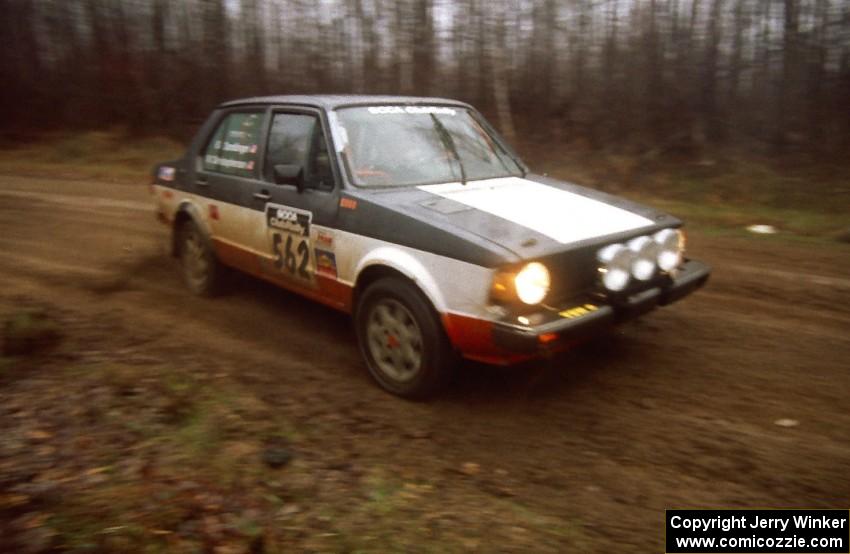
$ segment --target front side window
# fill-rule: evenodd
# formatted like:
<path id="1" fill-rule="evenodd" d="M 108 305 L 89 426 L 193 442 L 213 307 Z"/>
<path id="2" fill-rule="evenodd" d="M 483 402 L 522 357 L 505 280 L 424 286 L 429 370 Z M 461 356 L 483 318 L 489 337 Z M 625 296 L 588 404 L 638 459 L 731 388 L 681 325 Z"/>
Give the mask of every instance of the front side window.
<path id="1" fill-rule="evenodd" d="M 262 113 L 231 113 L 224 117 L 208 144 L 203 157 L 203 170 L 208 171 L 243 177 L 253 177 L 255 170 L 260 134 L 263 117 Z"/>
<path id="2" fill-rule="evenodd" d="M 370 106 L 338 109 L 336 119 L 343 131 L 344 141 L 342 155 L 354 184 L 362 186 L 410 186 L 466 180 L 475 180 L 518 175 L 523 171 L 517 160 L 501 147 L 468 110 L 460 107 L 426 106 Z"/>
<path id="3" fill-rule="evenodd" d="M 269 138 L 265 166 L 266 180 L 274 182 L 274 167 L 282 165 L 299 168 L 303 173 L 304 187 L 330 191 L 333 187 L 333 178 L 327 145 L 319 118 L 312 114 L 276 113 L 273 118 Z"/>

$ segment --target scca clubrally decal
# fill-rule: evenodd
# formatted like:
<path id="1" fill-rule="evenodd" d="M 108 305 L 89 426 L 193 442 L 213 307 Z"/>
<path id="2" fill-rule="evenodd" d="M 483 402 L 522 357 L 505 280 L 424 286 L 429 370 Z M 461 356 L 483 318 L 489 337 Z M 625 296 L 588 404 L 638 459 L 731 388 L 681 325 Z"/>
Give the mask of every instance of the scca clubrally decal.
<path id="1" fill-rule="evenodd" d="M 270 204 L 266 206 L 266 217 L 268 227 L 295 234 L 296 236 L 309 237 L 312 212 L 290 207 Z"/>

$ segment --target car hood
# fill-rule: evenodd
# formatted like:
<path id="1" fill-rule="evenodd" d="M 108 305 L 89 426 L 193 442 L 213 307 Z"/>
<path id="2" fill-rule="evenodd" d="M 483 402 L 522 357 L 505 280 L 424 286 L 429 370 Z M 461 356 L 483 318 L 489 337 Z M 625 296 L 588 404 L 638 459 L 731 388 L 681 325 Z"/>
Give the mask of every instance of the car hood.
<path id="1" fill-rule="evenodd" d="M 413 215 L 466 231 L 512 251 L 521 259 L 537 258 L 591 244 L 633 236 L 659 228 L 680 225 L 679 221 L 654 209 L 597 191 L 540 176 L 507 177 L 460 183 L 425 185 L 409 189 L 403 200 L 405 211 Z"/>

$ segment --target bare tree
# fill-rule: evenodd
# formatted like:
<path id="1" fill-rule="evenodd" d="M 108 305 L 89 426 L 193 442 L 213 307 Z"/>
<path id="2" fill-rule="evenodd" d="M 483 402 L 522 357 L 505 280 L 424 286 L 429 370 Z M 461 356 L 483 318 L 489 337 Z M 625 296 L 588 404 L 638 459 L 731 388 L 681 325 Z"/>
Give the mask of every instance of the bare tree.
<path id="1" fill-rule="evenodd" d="M 180 129 L 226 98 L 251 94 L 301 92 L 380 92 L 461 97 L 488 112 L 508 136 L 521 128 L 542 139 L 561 141 L 580 139 L 594 147 L 649 152 L 722 148 L 738 141 L 773 145 L 776 151 L 840 152 L 850 141 L 850 4 L 833 0 L 623 0 L 397 0 L 185 0 L 177 3 L 164 0 L 0 0 L 0 31 L 5 41 L 0 53 L 2 128 L 13 129 L 74 125 L 127 125 L 140 129 Z"/>

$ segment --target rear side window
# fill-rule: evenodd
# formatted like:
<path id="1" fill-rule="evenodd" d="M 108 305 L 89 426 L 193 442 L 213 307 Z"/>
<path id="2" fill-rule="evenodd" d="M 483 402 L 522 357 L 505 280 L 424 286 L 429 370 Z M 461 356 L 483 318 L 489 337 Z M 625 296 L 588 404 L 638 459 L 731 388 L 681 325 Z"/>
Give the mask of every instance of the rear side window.
<path id="1" fill-rule="evenodd" d="M 318 117 L 312 114 L 276 113 L 273 118 L 269 137 L 265 167 L 266 179 L 273 182 L 274 165 L 297 165 L 304 173 L 305 187 L 323 190 L 333 190 L 334 183 L 329 154 L 321 123 Z"/>
<path id="2" fill-rule="evenodd" d="M 243 177 L 254 177 L 258 156 L 259 140 L 263 117 L 262 113 L 231 113 L 224 118 L 208 143 L 203 158 L 203 170 L 208 171 Z"/>

